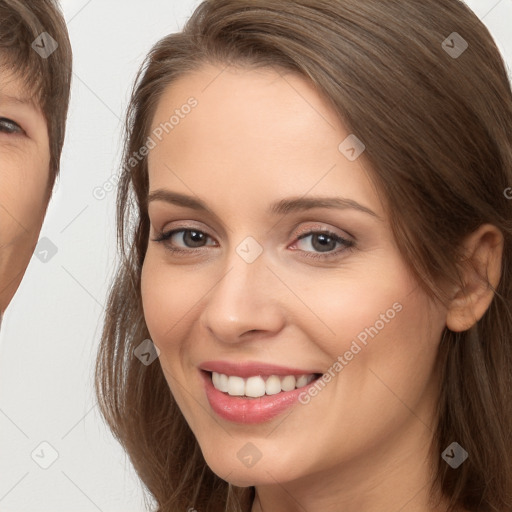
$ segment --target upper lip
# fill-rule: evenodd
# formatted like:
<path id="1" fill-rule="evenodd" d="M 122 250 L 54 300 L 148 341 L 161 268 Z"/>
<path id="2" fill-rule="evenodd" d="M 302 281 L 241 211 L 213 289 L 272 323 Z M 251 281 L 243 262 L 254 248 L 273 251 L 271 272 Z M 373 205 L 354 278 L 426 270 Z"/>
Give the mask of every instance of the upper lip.
<path id="1" fill-rule="evenodd" d="M 243 378 L 260 375 L 265 376 L 275 375 L 280 376 L 294 375 L 295 376 L 315 374 L 320 373 L 313 371 L 276 365 L 263 362 L 240 362 L 218 361 L 205 361 L 198 366 L 201 370 L 223 374 L 230 376 L 239 376 Z"/>

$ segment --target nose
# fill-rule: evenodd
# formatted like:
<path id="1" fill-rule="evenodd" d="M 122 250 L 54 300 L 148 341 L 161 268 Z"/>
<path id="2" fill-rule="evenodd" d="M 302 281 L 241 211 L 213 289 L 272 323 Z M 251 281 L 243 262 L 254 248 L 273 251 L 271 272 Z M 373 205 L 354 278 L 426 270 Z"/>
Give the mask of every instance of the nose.
<path id="1" fill-rule="evenodd" d="M 263 254 L 253 263 L 247 263 L 235 253 L 229 260 L 226 271 L 210 292 L 205 298 L 206 302 L 202 312 L 200 321 L 210 334 L 222 343 L 236 343 L 249 338 L 257 333 L 261 336 L 271 336 L 276 334 L 285 326 L 285 311 L 280 297 L 284 297 L 283 287 L 276 276 L 267 266 Z"/>

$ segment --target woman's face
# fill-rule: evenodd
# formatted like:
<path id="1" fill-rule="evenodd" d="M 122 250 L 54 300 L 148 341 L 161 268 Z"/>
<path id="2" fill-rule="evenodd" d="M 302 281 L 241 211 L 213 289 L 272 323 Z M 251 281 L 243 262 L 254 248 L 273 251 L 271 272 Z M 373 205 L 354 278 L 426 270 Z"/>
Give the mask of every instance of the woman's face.
<path id="1" fill-rule="evenodd" d="M 319 94 L 303 78 L 266 69 L 254 70 L 206 66 L 172 84 L 160 101 L 152 124 L 155 131 L 174 114 L 179 118 L 149 153 L 149 211 L 151 230 L 142 273 L 142 295 L 145 318 L 153 341 L 161 352 L 159 360 L 171 391 L 198 441 L 209 467 L 222 478 L 240 486 L 318 479 L 343 472 L 364 479 L 369 467 L 388 471 L 425 452 L 430 437 L 438 383 L 433 371 L 436 351 L 447 315 L 443 307 L 432 303 L 410 273 L 395 244 L 384 207 L 363 166 L 363 156 L 356 158 L 360 149 Z M 210 380 L 212 370 L 230 377 L 215 376 L 217 391 Z M 306 383 L 326 371 L 326 378 Z M 195 108 L 184 107 L 192 96 Z"/>
<path id="2" fill-rule="evenodd" d="M 24 88 L 22 81 L 2 73 L 0 77 L 0 313 L 4 311 L 16 291 L 30 260 L 40 232 L 49 197 L 48 187 L 50 155 L 47 125 L 41 110 L 22 94 Z"/>

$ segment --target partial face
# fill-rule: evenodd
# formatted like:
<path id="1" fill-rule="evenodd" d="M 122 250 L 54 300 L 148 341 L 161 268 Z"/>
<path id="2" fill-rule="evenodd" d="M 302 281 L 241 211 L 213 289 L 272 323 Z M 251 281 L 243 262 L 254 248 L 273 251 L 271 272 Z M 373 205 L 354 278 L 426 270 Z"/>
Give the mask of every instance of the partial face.
<path id="1" fill-rule="evenodd" d="M 175 83 L 165 92 L 154 117 L 153 130 L 179 110 L 182 116 L 149 154 L 151 234 L 142 273 L 142 294 L 145 317 L 153 341 L 161 351 L 159 360 L 171 390 L 214 473 L 236 485 L 261 485 L 323 477 L 342 471 L 353 472 L 385 462 L 391 452 L 397 462 L 426 443 L 438 386 L 433 373 L 435 354 L 445 320 L 445 310 L 431 303 L 410 273 L 396 247 L 383 205 L 363 166 L 363 157 L 350 161 L 353 153 L 340 143 L 350 135 L 315 90 L 299 76 L 282 76 L 271 70 L 224 70 L 207 66 Z M 184 107 L 192 96 L 195 108 Z"/>
<path id="2" fill-rule="evenodd" d="M 17 289 L 32 255 L 42 224 L 49 197 L 48 189 L 50 154 L 46 121 L 40 109 L 22 97 L 23 83 L 2 73 L 0 77 L 0 313 L 4 311 Z"/>

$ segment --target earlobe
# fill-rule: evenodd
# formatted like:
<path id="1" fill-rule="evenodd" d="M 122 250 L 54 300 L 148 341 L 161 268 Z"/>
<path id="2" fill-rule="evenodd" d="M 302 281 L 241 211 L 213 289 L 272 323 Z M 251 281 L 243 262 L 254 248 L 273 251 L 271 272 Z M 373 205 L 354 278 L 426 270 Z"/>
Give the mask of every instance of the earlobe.
<path id="1" fill-rule="evenodd" d="M 456 287 L 454 291 L 448 307 L 446 325 L 451 330 L 457 332 L 465 331 L 470 328 L 481 319 L 489 307 L 492 301 L 501 277 L 501 268 L 504 238 L 500 230 L 492 224 L 484 224 L 471 234 L 464 240 L 462 249 L 464 257 L 461 269 L 462 284 Z"/>

